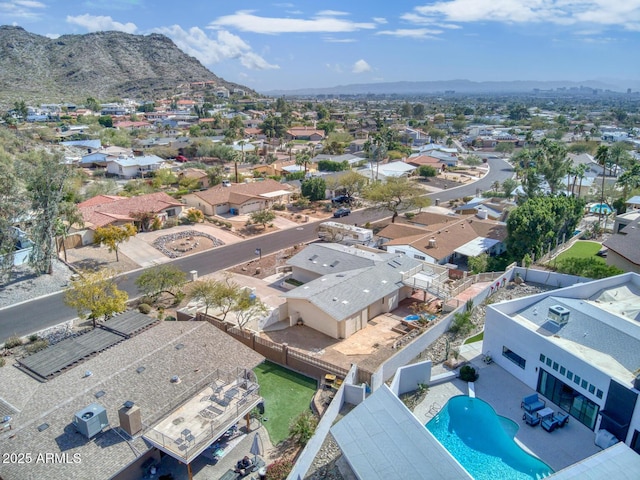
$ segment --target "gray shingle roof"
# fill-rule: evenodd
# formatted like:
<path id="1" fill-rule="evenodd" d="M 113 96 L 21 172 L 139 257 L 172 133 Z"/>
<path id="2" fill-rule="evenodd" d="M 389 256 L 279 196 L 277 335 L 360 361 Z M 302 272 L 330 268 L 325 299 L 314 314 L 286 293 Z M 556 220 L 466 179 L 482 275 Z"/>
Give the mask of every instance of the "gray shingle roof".
<path id="1" fill-rule="evenodd" d="M 12 405 L 20 411 L 13 416 L 12 430 L 0 436 L 0 452 L 31 452 L 34 456 L 41 452 L 80 454 L 81 463 L 42 463 L 2 465 L 2 478 L 6 480 L 22 480 L 47 478 L 84 479 L 92 478 L 96 479 L 109 478 L 150 448 L 141 437 L 127 443 L 112 429 L 119 424 L 117 410 L 129 399 L 141 408 L 143 423 L 147 424 L 170 412 L 174 402 L 193 391 L 194 387 L 208 380 L 218 369 L 230 372 L 239 367 L 251 369 L 263 361 L 263 357 L 206 322 L 163 322 L 133 338 L 125 340 L 87 361 L 81 369 L 72 369 L 45 383 L 40 383 L 10 367 L 0 368 L 0 385 L 10 391 Z M 72 425 L 74 414 L 89 405 L 97 402 L 106 408 L 111 427 L 89 441 L 76 432 Z M 46 422 L 51 426 L 40 433 L 37 426 Z M 170 378 L 176 374 L 180 377 L 181 383 L 171 383 Z M 84 370 L 92 370 L 93 376 L 83 378 Z M 97 399 L 94 394 L 103 390 L 105 395 Z M 139 367 L 146 367 L 141 373 L 136 372 Z M 183 344 L 184 348 L 176 349 L 176 344 Z"/>
<path id="2" fill-rule="evenodd" d="M 394 256 L 394 254 L 383 252 L 374 252 L 334 243 L 315 243 L 309 245 L 301 252 L 293 256 L 287 261 L 287 265 L 304 269 L 322 275 L 343 272 L 375 265 L 376 262 L 381 262 Z"/>
<path id="3" fill-rule="evenodd" d="M 372 266 L 336 273 L 325 275 L 288 292 L 284 296 L 288 298 L 306 299 L 338 321 L 348 318 L 370 305 L 374 302 L 397 291 L 402 285 L 402 274 L 422 264 L 418 261 L 399 254 L 392 255 L 385 261 L 378 262 Z"/>

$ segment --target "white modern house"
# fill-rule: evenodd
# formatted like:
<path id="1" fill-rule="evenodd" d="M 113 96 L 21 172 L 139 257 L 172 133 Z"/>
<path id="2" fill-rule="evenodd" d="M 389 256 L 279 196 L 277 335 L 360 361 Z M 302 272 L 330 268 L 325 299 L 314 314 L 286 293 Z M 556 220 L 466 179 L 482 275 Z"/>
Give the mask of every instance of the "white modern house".
<path id="1" fill-rule="evenodd" d="M 134 178 L 140 176 L 144 177 L 148 173 L 158 170 L 164 162 L 163 159 L 155 155 L 147 155 L 143 156 L 134 156 L 120 157 L 106 160 L 107 173 L 123 178 Z"/>
<path id="2" fill-rule="evenodd" d="M 483 347 L 483 351 L 502 367 L 541 395 L 567 412 L 576 420 L 598 433 L 605 430 L 640 453 L 640 314 L 640 274 L 628 273 L 622 275 L 575 285 L 531 296 L 490 305 L 487 309 Z"/>

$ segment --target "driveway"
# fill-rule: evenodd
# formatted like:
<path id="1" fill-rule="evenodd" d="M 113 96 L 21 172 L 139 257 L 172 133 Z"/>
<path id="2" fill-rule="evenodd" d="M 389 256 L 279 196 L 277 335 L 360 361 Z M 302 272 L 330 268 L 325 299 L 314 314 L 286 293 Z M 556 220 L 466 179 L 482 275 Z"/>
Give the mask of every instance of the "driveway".
<path id="1" fill-rule="evenodd" d="M 240 242 L 242 238 L 229 231 L 206 224 L 194 224 L 174 227 L 169 230 L 160 230 L 140 233 L 121 244 L 118 250 L 139 265 L 144 268 L 168 262 L 172 260 L 157 249 L 152 245 L 155 240 L 160 237 L 185 231 L 196 231 L 208 234 L 223 242 L 225 245 Z M 195 251 L 192 253 L 199 253 Z"/>

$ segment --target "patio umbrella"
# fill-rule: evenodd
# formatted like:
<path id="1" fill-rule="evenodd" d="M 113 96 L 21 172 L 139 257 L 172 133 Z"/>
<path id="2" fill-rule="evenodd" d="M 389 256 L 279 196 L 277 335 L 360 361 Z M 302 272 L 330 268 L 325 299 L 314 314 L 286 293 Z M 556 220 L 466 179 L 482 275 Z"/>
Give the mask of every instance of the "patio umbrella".
<path id="1" fill-rule="evenodd" d="M 263 453 L 262 454 L 263 449 L 262 442 L 261 438 L 258 432 L 256 432 L 250 449 L 250 453 L 254 454 L 254 464 L 256 464 L 257 458 L 257 456 L 261 456 Z"/>

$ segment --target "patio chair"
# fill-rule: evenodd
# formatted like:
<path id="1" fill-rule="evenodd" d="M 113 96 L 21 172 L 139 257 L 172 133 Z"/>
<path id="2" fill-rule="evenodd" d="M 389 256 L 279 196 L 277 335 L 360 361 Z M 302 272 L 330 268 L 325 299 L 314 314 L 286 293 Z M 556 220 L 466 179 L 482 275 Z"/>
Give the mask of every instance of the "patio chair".
<path id="1" fill-rule="evenodd" d="M 557 427 L 561 428 L 563 427 L 568 423 L 569 419 L 569 414 L 563 412 L 559 412 L 556 414 L 554 414 L 552 418 L 557 422 Z"/>
<path id="2" fill-rule="evenodd" d="M 542 409 L 545 407 L 546 403 L 544 400 L 539 399 L 538 394 L 533 394 L 528 396 L 524 397 L 521 403 L 521 407 L 526 411 L 524 412 L 532 413 Z"/>
<path id="3" fill-rule="evenodd" d="M 537 426 L 541 421 L 540 417 L 532 413 L 525 412 L 522 417 L 523 419 L 526 423 L 527 424 L 531 426 Z"/>
<path id="4" fill-rule="evenodd" d="M 542 420 L 541 425 L 547 432 L 551 432 L 557 428 L 558 427 L 558 423 L 552 416 L 550 417 L 546 417 Z"/>

